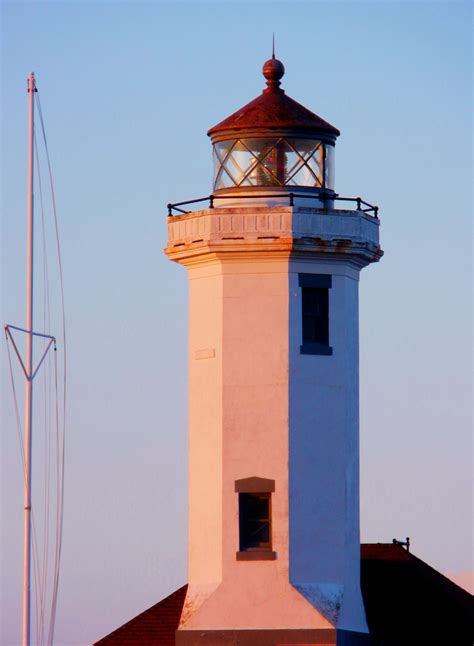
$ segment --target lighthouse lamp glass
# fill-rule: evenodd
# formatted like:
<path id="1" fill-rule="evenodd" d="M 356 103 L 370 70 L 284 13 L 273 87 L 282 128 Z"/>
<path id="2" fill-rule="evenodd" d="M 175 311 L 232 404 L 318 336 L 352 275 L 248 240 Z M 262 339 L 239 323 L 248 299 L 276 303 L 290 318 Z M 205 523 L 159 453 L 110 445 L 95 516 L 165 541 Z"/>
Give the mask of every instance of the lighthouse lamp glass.
<path id="1" fill-rule="evenodd" d="M 245 138 L 216 142 L 213 147 L 214 159 L 214 190 L 218 190 L 237 187 L 277 186 L 323 188 L 334 190 L 334 146 L 326 142 L 311 139 L 280 137 L 278 138 Z"/>

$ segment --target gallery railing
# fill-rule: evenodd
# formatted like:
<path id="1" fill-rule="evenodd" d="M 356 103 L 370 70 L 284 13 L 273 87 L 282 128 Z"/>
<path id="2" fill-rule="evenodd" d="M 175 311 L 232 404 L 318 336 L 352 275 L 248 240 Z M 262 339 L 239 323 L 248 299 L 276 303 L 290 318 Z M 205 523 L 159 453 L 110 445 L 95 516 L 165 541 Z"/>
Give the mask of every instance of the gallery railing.
<path id="1" fill-rule="evenodd" d="M 287 198 L 289 206 L 294 206 L 294 202 L 295 198 L 315 199 L 324 203 L 331 201 L 340 201 L 353 202 L 357 204 L 356 210 L 366 213 L 371 216 L 378 219 L 378 215 L 379 207 L 371 204 L 367 202 L 360 197 L 342 197 L 336 194 L 319 194 L 297 193 L 290 192 L 290 193 L 255 194 L 241 195 L 237 196 L 231 195 L 212 195 L 201 198 L 176 203 L 167 205 L 169 217 L 175 215 L 174 211 L 180 214 L 189 214 L 191 211 L 184 210 L 180 207 L 207 201 L 209 204 L 209 208 L 214 208 L 214 202 L 217 200 L 228 200 L 234 198 L 240 200 L 250 199 Z"/>

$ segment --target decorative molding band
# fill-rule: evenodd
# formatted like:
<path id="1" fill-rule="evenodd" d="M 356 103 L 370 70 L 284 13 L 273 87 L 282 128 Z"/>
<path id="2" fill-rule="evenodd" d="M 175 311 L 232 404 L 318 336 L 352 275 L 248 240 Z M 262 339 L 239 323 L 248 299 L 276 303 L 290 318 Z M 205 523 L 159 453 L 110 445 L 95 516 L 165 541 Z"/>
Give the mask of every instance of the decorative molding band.
<path id="1" fill-rule="evenodd" d="M 168 218 L 168 245 L 165 252 L 171 260 L 187 265 L 189 259 L 216 253 L 225 254 L 242 253 L 266 254 L 271 253 L 285 254 L 292 253 L 348 256 L 361 258 L 362 266 L 379 260 L 383 253 L 379 245 L 379 221 L 359 211 L 332 210 L 326 211 L 304 207 L 276 207 L 216 208 Z"/>

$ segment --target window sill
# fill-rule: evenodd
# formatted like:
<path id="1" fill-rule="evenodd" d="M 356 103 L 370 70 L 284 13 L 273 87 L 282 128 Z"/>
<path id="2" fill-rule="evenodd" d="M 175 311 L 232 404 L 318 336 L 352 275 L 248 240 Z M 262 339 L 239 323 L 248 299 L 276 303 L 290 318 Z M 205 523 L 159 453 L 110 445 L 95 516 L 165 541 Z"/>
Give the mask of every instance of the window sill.
<path id="1" fill-rule="evenodd" d="M 300 353 L 303 354 L 318 355 L 331 356 L 333 353 L 333 349 L 331 346 L 315 343 L 307 343 L 300 346 Z"/>
<path id="2" fill-rule="evenodd" d="M 276 560 L 277 556 L 275 551 L 270 550 L 248 550 L 244 551 L 240 551 L 236 553 L 236 561 L 245 561 L 268 560 Z"/>

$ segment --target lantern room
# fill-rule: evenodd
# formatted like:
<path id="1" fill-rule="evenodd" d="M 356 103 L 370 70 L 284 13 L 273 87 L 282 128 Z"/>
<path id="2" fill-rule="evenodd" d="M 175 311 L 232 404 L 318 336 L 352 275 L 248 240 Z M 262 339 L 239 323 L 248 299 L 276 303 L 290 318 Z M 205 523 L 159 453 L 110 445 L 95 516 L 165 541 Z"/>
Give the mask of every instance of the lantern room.
<path id="1" fill-rule="evenodd" d="M 274 56 L 264 64 L 262 71 L 267 85 L 261 95 L 212 128 L 208 132 L 213 145 L 214 165 L 214 175 L 213 190 L 215 194 L 234 194 L 242 192 L 291 192 L 320 194 L 330 198 L 334 193 L 334 149 L 339 130 L 285 94 L 280 82 L 285 70 L 283 64 Z"/>

